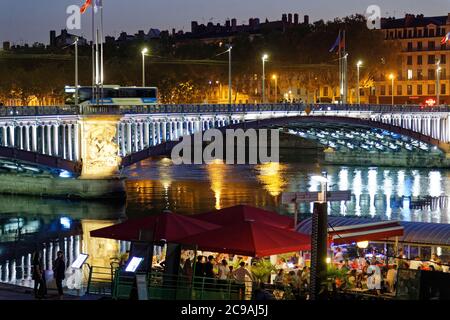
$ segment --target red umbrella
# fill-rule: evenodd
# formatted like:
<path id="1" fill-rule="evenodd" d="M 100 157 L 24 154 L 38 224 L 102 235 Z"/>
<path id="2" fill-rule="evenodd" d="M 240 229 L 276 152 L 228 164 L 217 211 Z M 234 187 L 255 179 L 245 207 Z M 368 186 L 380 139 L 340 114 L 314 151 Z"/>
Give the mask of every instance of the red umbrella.
<path id="1" fill-rule="evenodd" d="M 219 225 L 228 225 L 247 220 L 251 220 L 269 225 L 275 227 L 286 229 L 294 229 L 294 221 L 292 218 L 278 214 L 278 213 L 265 210 L 262 209 L 244 205 L 238 205 L 232 207 L 210 212 L 191 216 L 191 217 Z"/>
<path id="2" fill-rule="evenodd" d="M 128 241 L 139 240 L 141 230 L 144 231 L 151 231 L 154 233 L 153 240 L 156 241 L 164 240 L 168 242 L 172 242 L 178 239 L 210 230 L 216 229 L 220 226 L 170 212 L 163 213 L 139 219 L 130 220 L 113 226 L 91 231 L 90 236 L 95 237 L 122 240 Z"/>
<path id="3" fill-rule="evenodd" d="M 304 250 L 310 250 L 310 236 L 292 231 L 275 227 L 255 221 L 238 221 L 238 222 L 215 229 L 177 240 L 176 242 L 185 245 L 197 245 L 199 249 L 215 252 L 236 254 L 255 257 L 263 257 L 278 254 Z"/>

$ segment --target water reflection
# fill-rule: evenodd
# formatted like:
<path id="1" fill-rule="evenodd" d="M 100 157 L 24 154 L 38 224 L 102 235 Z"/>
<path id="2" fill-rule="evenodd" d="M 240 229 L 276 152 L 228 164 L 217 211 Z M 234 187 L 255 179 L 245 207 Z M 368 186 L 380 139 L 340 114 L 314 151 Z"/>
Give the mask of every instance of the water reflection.
<path id="1" fill-rule="evenodd" d="M 168 190 L 168 200 L 160 189 L 154 188 L 145 193 L 130 194 L 129 204 L 134 202 L 136 196 L 140 204 L 151 204 L 154 211 L 168 204 L 168 208 L 183 213 L 201 212 L 243 203 L 274 209 L 286 214 L 292 211 L 281 205 L 279 200 L 282 192 L 320 191 L 320 183 L 310 178 L 322 171 L 328 172 L 329 190 L 350 190 L 352 194 L 352 201 L 329 203 L 330 214 L 339 215 L 378 217 L 385 219 L 398 219 L 408 221 L 423 221 L 449 223 L 448 200 L 446 196 L 448 189 L 448 172 L 444 170 L 414 170 L 402 168 L 350 167 L 329 166 L 320 168 L 297 163 L 283 164 L 273 163 L 255 166 L 228 166 L 218 163 L 205 166 L 173 166 L 171 171 L 173 182 Z M 140 179 L 129 182 L 131 184 L 158 184 L 161 176 L 157 166 L 153 170 L 140 172 Z M 312 203 L 298 205 L 301 213 L 312 212 Z"/>
<path id="2" fill-rule="evenodd" d="M 311 177 L 324 171 L 328 172 L 329 190 L 351 190 L 351 201 L 329 203 L 329 214 L 336 215 L 378 217 L 385 219 L 446 223 L 450 223 L 450 215 L 447 195 L 450 187 L 450 170 L 420 170 L 405 168 L 388 168 L 337 166 L 321 167 L 314 163 L 305 164 L 295 163 L 275 163 L 253 166 L 249 165 L 231 166 L 216 162 L 209 165 L 194 165 L 174 166 L 169 159 L 157 159 L 140 163 L 123 172 L 130 178 L 127 182 L 128 197 L 126 206 L 114 203 L 81 202 L 6 196 L 0 196 L 0 281 L 10 281 L 14 278 L 26 282 L 29 276 L 29 260 L 36 244 L 43 244 L 46 258 L 45 264 L 48 269 L 57 249 L 65 250 L 68 261 L 73 261 L 81 250 L 95 257 L 91 264 L 109 266 L 109 258 L 126 249 L 121 242 L 90 238 L 88 231 L 112 224 L 125 217 L 133 218 L 160 212 L 166 209 L 183 214 L 193 214 L 240 204 L 247 204 L 271 210 L 277 210 L 283 214 L 293 214 L 293 207 L 288 208 L 279 202 L 282 192 L 320 191 L 320 183 Z M 312 212 L 312 203 L 303 203 L 298 206 L 299 211 L 306 214 Z"/>
<path id="3" fill-rule="evenodd" d="M 92 243 L 88 232 L 96 227 L 86 228 L 92 220 L 101 221 L 98 225 L 113 224 L 125 216 L 125 204 L 118 202 L 90 202 L 43 199 L 38 198 L 0 195 L 0 281 L 27 286 L 31 286 L 31 255 L 36 250 L 41 251 L 45 270 L 51 272 L 53 262 L 59 250 L 63 251 L 69 266 L 82 250 L 91 256 L 95 257 L 109 247 L 103 243 Z M 109 257 L 100 263 L 109 266 Z"/>

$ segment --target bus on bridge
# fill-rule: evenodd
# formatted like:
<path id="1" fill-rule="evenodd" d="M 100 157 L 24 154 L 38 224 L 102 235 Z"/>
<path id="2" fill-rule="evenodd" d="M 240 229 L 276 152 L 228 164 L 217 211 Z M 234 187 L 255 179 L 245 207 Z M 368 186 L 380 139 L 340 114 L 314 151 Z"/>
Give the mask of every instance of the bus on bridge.
<path id="1" fill-rule="evenodd" d="M 109 105 L 137 105 L 135 106 L 158 104 L 158 89 L 155 87 L 123 87 L 116 85 L 108 85 L 102 87 L 103 94 L 101 100 L 100 98 L 98 104 Z M 96 105 L 97 101 L 93 95 L 93 88 L 90 86 L 82 86 L 78 88 L 78 100 L 80 105 Z M 66 105 L 74 105 L 75 103 L 76 87 L 72 86 L 65 86 L 65 95 L 64 100 Z"/>

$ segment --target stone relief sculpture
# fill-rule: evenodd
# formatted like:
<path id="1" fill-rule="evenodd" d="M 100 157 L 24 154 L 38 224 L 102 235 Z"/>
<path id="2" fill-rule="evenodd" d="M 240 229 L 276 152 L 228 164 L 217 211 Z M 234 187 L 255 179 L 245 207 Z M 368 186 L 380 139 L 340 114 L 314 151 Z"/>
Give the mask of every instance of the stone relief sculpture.
<path id="1" fill-rule="evenodd" d="M 86 124 L 85 129 L 87 140 L 85 160 L 83 158 L 83 171 L 85 175 L 93 175 L 97 176 L 106 175 L 112 175 L 116 173 L 120 164 L 121 159 L 118 155 L 119 147 L 115 142 L 116 132 L 116 125 L 103 122 L 98 123 L 92 123 Z"/>

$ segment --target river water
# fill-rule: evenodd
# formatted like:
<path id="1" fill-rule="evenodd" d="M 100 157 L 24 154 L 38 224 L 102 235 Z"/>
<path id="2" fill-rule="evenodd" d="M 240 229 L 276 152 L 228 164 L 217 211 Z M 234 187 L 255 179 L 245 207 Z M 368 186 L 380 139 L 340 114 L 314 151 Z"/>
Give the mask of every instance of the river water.
<path id="1" fill-rule="evenodd" d="M 246 204 L 273 210 L 292 215 L 294 208 L 284 206 L 280 200 L 281 192 L 319 191 L 321 185 L 311 177 L 327 171 L 330 190 L 351 190 L 352 201 L 330 203 L 329 214 L 336 215 L 376 217 L 383 219 L 445 223 L 450 223 L 450 210 L 447 196 L 450 192 L 450 170 L 426 169 L 335 166 L 322 166 L 313 160 L 298 162 L 292 161 L 272 164 L 231 166 L 218 163 L 207 165 L 173 165 L 170 159 L 159 158 L 142 162 L 122 172 L 128 177 L 127 186 L 128 198 L 126 204 L 55 200 L 8 196 L 0 196 L 0 281 L 16 278 L 24 281 L 28 278 L 26 270 L 13 275 L 11 270 L 26 269 L 32 252 L 37 244 L 43 244 L 47 253 L 46 264 L 50 265 L 56 251 L 63 250 L 66 254 L 69 264 L 80 251 L 91 253 L 90 264 L 108 266 L 110 258 L 120 250 L 120 245 L 117 241 L 89 238 L 89 231 L 116 223 L 120 220 L 148 215 L 167 209 L 182 214 L 194 214 L 241 204 Z M 298 209 L 303 217 L 312 211 L 311 203 L 300 204 Z"/>

